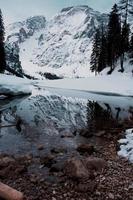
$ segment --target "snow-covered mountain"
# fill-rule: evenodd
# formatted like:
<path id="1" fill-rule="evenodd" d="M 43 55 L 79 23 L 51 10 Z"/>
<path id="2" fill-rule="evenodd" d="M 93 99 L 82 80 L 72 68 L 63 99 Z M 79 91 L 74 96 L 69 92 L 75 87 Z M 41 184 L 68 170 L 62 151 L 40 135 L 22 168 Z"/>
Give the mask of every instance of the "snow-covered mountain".
<path id="1" fill-rule="evenodd" d="M 95 11 L 87 6 L 78 6 L 74 7 L 65 8 L 52 19 L 48 21 L 42 16 L 35 16 L 30 18 L 25 21 L 12 24 L 7 27 L 7 43 L 11 45 L 17 45 L 19 48 L 19 54 L 22 67 L 24 72 L 37 77 L 46 72 L 54 73 L 59 76 L 68 77 L 81 77 L 90 76 L 90 72 L 89 65 L 90 57 L 92 46 L 92 38 L 95 32 L 96 27 L 103 21 L 107 21 L 107 15 Z"/>

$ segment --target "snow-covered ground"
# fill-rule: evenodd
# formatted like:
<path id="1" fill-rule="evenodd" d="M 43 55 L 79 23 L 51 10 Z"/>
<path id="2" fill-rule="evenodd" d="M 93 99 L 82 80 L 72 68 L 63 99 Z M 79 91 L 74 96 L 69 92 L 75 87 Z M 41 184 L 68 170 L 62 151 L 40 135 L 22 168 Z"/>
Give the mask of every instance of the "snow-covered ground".
<path id="1" fill-rule="evenodd" d="M 121 76 L 115 75 L 111 75 L 109 76 L 105 75 L 101 75 L 94 77 L 85 78 L 73 79 L 69 79 L 51 80 L 53 81 L 49 80 L 38 81 L 38 83 L 37 84 L 43 87 L 52 88 L 68 89 L 73 90 L 83 91 L 87 92 L 96 93 L 107 95 L 111 95 L 116 96 L 114 95 L 129 96 L 133 96 L 133 86 L 132 88 L 133 82 L 133 77 L 129 76 L 125 76 L 124 74 L 119 75 Z"/>
<path id="2" fill-rule="evenodd" d="M 13 76 L 0 74 L 0 94 L 20 95 L 21 94 L 30 94 L 32 91 L 32 86 L 35 85 L 45 88 L 47 88 L 47 90 L 56 90 L 56 93 L 60 92 L 60 89 L 65 90 L 73 90 L 85 92 L 90 93 L 95 93 L 104 95 L 121 96 L 126 96 L 133 97 L 133 86 L 132 88 L 133 82 L 133 78 L 131 74 L 127 76 L 125 74 L 117 75 L 119 74 L 108 75 L 110 76 L 104 75 L 99 75 L 95 77 L 83 78 L 77 78 L 79 79 L 74 78 L 70 78 L 55 80 L 47 80 L 47 79 L 40 81 L 41 80 L 36 81 L 19 78 Z"/>
<path id="3" fill-rule="evenodd" d="M 29 81 L 21 78 L 19 78 L 15 76 L 0 74 L 0 95 L 8 95 L 13 96 L 27 94 L 31 94 L 32 91 L 31 90 L 30 86 Z"/>
<path id="4" fill-rule="evenodd" d="M 119 140 L 120 146 L 120 152 L 119 150 L 118 155 L 128 159 L 129 160 L 133 163 L 133 129 L 128 129 L 126 132 L 126 138 L 124 139 Z"/>

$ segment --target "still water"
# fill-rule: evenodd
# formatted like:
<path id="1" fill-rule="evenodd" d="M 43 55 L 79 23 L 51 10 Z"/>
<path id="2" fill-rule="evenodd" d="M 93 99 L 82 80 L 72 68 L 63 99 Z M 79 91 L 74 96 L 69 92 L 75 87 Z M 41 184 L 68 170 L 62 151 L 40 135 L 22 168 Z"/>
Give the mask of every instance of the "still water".
<path id="1" fill-rule="evenodd" d="M 46 90 L 42 88 L 34 86 L 33 93 L 31 96 L 27 96 L 19 98 L 0 100 L 0 152 L 7 152 L 13 154 L 23 154 L 27 153 L 38 154 L 37 146 L 41 144 L 44 145 L 44 151 L 49 152 L 51 148 L 59 147 L 61 146 L 66 148 L 70 152 L 77 147 L 77 145 L 83 142 L 87 143 L 89 139 L 79 136 L 78 132 L 82 129 L 86 129 L 90 132 L 96 132 L 108 129 L 109 128 L 118 128 L 122 126 L 122 124 L 128 124 L 133 128 L 133 100 L 132 98 L 104 96 L 67 90 L 66 91 L 56 90 L 52 91 L 52 89 Z M 65 134 L 69 135 L 72 137 L 64 138 L 60 137 Z"/>

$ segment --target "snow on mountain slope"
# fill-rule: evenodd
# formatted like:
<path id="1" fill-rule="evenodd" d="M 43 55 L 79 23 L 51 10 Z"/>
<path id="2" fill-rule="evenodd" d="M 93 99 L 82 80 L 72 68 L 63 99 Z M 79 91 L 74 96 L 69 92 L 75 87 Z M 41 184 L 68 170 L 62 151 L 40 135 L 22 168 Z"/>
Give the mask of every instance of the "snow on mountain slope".
<path id="1" fill-rule="evenodd" d="M 40 73 L 43 75 L 43 73 L 48 72 L 56 74 L 59 76 L 68 77 L 86 77 L 91 75 L 89 65 L 92 46 L 92 38 L 95 32 L 96 27 L 100 24 L 101 21 L 106 21 L 107 17 L 106 15 L 95 11 L 87 6 L 79 6 L 73 7 L 65 8 L 50 21 L 46 22 L 44 17 L 34 17 L 22 22 L 15 23 L 11 25 L 7 28 L 8 35 L 7 40 L 8 43 L 17 43 L 20 49 L 20 58 L 22 66 L 25 72 L 38 77 Z"/>
<path id="2" fill-rule="evenodd" d="M 1 96 L 1 95 L 10 96 L 16 96 L 30 94 L 32 93 L 31 86 L 29 82 L 30 81 L 28 81 L 24 79 L 9 75 L 1 74 L 0 75 L 0 98 Z"/>

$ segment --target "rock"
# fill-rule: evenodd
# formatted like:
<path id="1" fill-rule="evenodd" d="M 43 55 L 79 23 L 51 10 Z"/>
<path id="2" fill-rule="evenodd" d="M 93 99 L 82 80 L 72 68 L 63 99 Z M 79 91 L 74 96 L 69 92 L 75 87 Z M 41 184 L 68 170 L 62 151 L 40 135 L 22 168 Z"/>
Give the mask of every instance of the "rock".
<path id="1" fill-rule="evenodd" d="M 44 149 L 44 146 L 42 145 L 38 145 L 38 150 L 40 151 Z"/>
<path id="2" fill-rule="evenodd" d="M 74 135 L 70 133 L 65 133 L 61 135 L 61 138 L 74 138 Z"/>
<path id="3" fill-rule="evenodd" d="M 55 148 L 51 149 L 51 153 L 56 154 L 63 154 L 67 153 L 67 150 L 65 148 L 61 147 L 57 148 Z"/>
<path id="4" fill-rule="evenodd" d="M 54 160 L 55 157 L 51 155 L 48 155 L 44 157 L 40 157 L 40 161 L 41 165 L 43 165 L 47 167 L 51 167 L 52 165 L 53 164 L 57 162 Z"/>
<path id="5" fill-rule="evenodd" d="M 106 133 L 106 131 L 100 131 L 96 133 L 95 132 L 95 136 L 100 137 L 104 136 Z"/>
<path id="6" fill-rule="evenodd" d="M 111 193 L 110 192 L 108 196 L 110 200 L 111 198 L 112 200 L 115 199 L 114 195 Z"/>
<path id="7" fill-rule="evenodd" d="M 96 184 L 95 181 L 90 181 L 92 182 L 85 184 L 87 183 L 80 183 L 77 188 L 78 192 L 92 192 L 90 193 L 94 192 L 95 188 L 96 188 Z"/>
<path id="8" fill-rule="evenodd" d="M 92 170 L 99 171 L 103 170 L 107 165 L 106 161 L 100 158 L 94 157 L 92 158 L 87 158 L 83 160 L 83 162 L 87 169 L 90 171 Z"/>
<path id="9" fill-rule="evenodd" d="M 56 163 L 51 166 L 50 171 L 51 172 L 61 172 L 63 169 L 63 164 L 59 162 L 60 163 Z"/>
<path id="10" fill-rule="evenodd" d="M 89 176 L 88 170 L 87 170 L 82 161 L 82 160 L 75 158 L 73 158 L 69 160 L 65 163 L 64 171 L 67 176 L 74 179 L 79 179 L 88 178 Z"/>
<path id="11" fill-rule="evenodd" d="M 92 133 L 86 129 L 81 129 L 79 133 L 79 135 L 85 137 L 85 138 L 89 138 L 93 136 L 93 133 Z"/>
<path id="12" fill-rule="evenodd" d="M 33 155 L 29 153 L 30 154 L 26 154 L 25 157 L 26 160 L 32 160 L 33 156 Z"/>
<path id="13" fill-rule="evenodd" d="M 54 197 L 52 197 L 52 200 L 58 200 Z"/>
<path id="14" fill-rule="evenodd" d="M 7 157 L 0 158 L 0 167 L 6 167 L 10 164 L 15 163 L 15 159 L 11 157 L 5 156 Z"/>
<path id="15" fill-rule="evenodd" d="M 82 144 L 78 146 L 77 151 L 82 154 L 84 153 L 88 153 L 90 155 L 95 151 L 94 146 L 90 144 Z"/>
<path id="16" fill-rule="evenodd" d="M 129 184 L 129 189 L 133 189 L 133 184 L 131 184 L 130 186 Z"/>
<path id="17" fill-rule="evenodd" d="M 22 174 L 28 171 L 26 166 L 18 166 L 15 171 L 16 174 Z"/>
<path id="18" fill-rule="evenodd" d="M 94 171 L 98 172 L 102 170 L 107 166 L 106 162 L 102 159 L 95 157 L 91 158 L 85 158 L 81 159 L 75 158 L 70 159 L 65 163 L 64 170 L 65 174 L 70 178 L 77 179 L 86 179 L 93 180 L 95 178 L 95 174 Z"/>
<path id="19" fill-rule="evenodd" d="M 38 181 L 38 179 L 33 173 L 30 178 L 30 181 L 33 183 L 37 183 Z"/>

